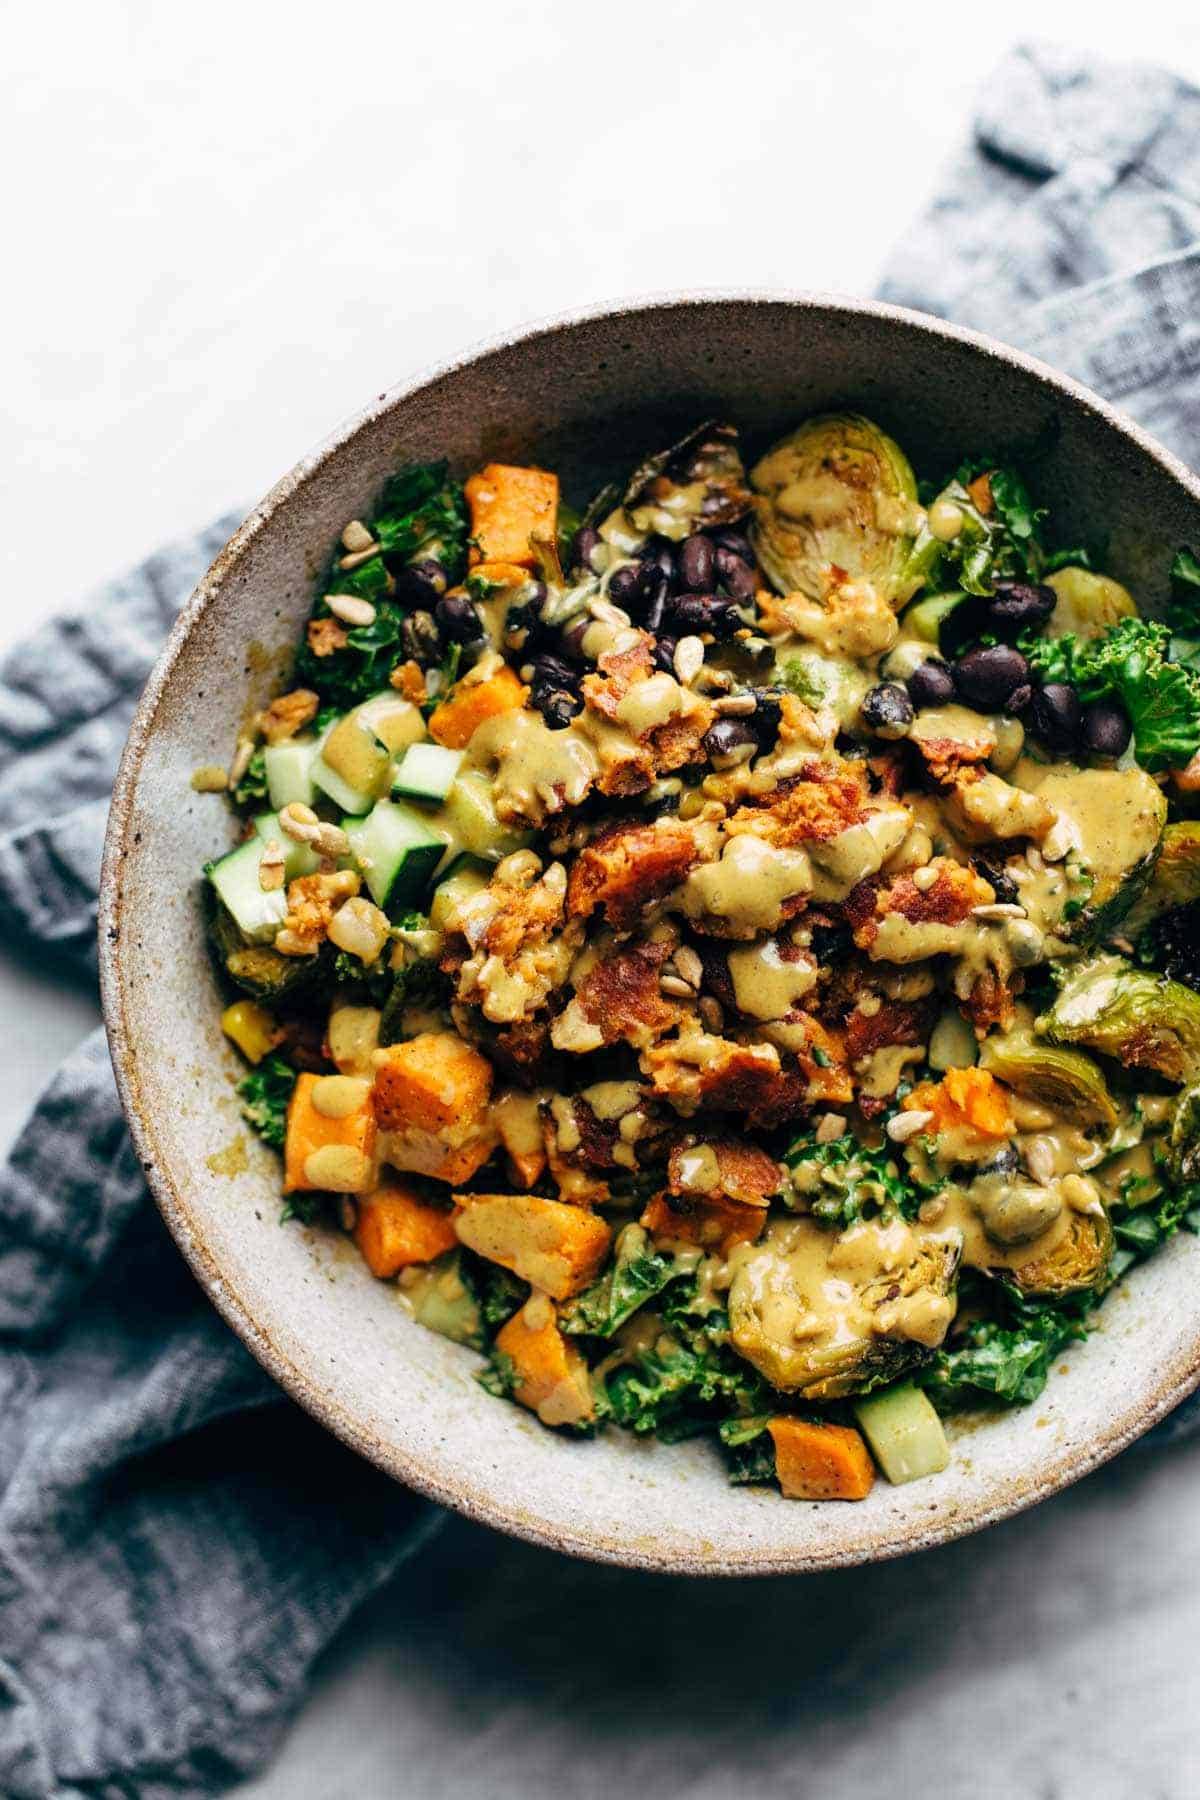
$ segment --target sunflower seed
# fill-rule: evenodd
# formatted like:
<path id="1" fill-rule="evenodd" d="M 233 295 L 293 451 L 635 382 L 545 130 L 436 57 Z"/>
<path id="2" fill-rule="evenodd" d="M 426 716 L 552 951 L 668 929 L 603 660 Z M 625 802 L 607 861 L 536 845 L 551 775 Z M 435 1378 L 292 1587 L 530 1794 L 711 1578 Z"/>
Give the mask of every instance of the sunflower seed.
<path id="1" fill-rule="evenodd" d="M 326 603 L 331 613 L 340 620 L 352 626 L 363 627 L 371 625 L 375 620 L 377 615 L 375 606 L 368 600 L 352 595 L 335 594 L 326 596 Z"/>
<path id="2" fill-rule="evenodd" d="M 661 992 L 669 996 L 682 999 L 691 999 L 695 997 L 694 991 L 688 983 L 676 975 L 668 974 L 662 974 L 659 985 Z"/>
<path id="3" fill-rule="evenodd" d="M 972 910 L 972 916 L 980 920 L 1023 919 L 1027 917 L 1026 908 L 1013 903 L 995 902 L 975 906 Z"/>
<path id="4" fill-rule="evenodd" d="M 886 1134 L 893 1142 L 904 1143 L 923 1132 L 934 1119 L 934 1113 L 930 1110 L 919 1109 L 904 1112 L 891 1119 L 886 1126 Z"/>
<path id="5" fill-rule="evenodd" d="M 845 1118 L 835 1113 L 830 1112 L 822 1115 L 816 1126 L 815 1135 L 816 1142 L 823 1144 L 835 1141 L 844 1135 L 847 1127 Z"/>
<path id="6" fill-rule="evenodd" d="M 699 956 L 690 946 L 681 945 L 674 955 L 674 966 L 681 978 L 693 989 L 699 989 L 703 979 L 703 965 Z"/>
<path id="7" fill-rule="evenodd" d="M 704 662 L 704 644 L 698 636 L 684 636 L 677 644 L 673 660 L 676 677 L 682 685 L 689 686 L 698 674 Z"/>
<path id="8" fill-rule="evenodd" d="M 753 714 L 757 708 L 756 696 L 748 694 L 731 694 L 717 699 L 714 703 L 714 710 L 718 715 L 728 717 L 744 717 Z"/>

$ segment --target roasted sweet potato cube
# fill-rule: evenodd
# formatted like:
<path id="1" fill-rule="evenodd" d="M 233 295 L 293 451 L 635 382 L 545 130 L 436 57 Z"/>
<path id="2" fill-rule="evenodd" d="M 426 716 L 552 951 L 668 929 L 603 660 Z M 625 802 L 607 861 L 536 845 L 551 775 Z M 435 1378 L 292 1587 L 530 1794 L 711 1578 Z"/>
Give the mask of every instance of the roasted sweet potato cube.
<path id="1" fill-rule="evenodd" d="M 761 1206 L 742 1204 L 721 1195 L 703 1196 L 675 1196 L 662 1193 L 650 1199 L 639 1222 L 650 1232 L 656 1243 L 666 1244 L 682 1243 L 726 1255 L 740 1243 L 756 1241 L 766 1225 L 767 1213 Z"/>
<path id="2" fill-rule="evenodd" d="M 407 1265 L 427 1263 L 457 1244 L 452 1211 L 429 1204 L 416 1190 L 397 1181 L 378 1186 L 359 1199 L 354 1235 L 359 1248 L 372 1273 L 382 1279 L 391 1278 Z"/>
<path id="3" fill-rule="evenodd" d="M 462 1209 L 455 1222 L 459 1240 L 479 1254 L 506 1267 L 556 1300 L 565 1299 L 587 1287 L 599 1272 L 607 1254 L 611 1237 L 610 1228 L 596 1215 L 577 1206 L 529 1194 L 509 1195 L 455 1194 L 455 1199 Z"/>
<path id="4" fill-rule="evenodd" d="M 375 1111 L 383 1130 L 402 1132 L 412 1128 L 437 1133 L 480 1117 L 487 1103 L 493 1077 L 489 1062 L 453 1032 L 427 1032 L 388 1048 L 378 1059 L 375 1077 Z"/>
<path id="5" fill-rule="evenodd" d="M 535 560 L 530 541 L 534 535 L 552 539 L 556 529 L 559 485 L 557 476 L 540 469 L 490 463 L 465 482 L 465 494 L 470 509 L 473 544 L 471 559 L 474 564 L 507 563 L 533 568 Z"/>
<path id="6" fill-rule="evenodd" d="M 454 749 L 465 748 L 478 727 L 491 717 L 523 707 L 528 691 L 511 668 L 506 664 L 484 680 L 459 682 L 429 718 L 430 735 L 443 746 Z"/>
<path id="7" fill-rule="evenodd" d="M 874 1466 L 862 1436 L 854 1427 L 809 1423 L 787 1414 L 771 1419 L 767 1427 L 775 1445 L 777 1477 L 785 1497 L 814 1500 L 861 1500 L 869 1493 L 874 1482 Z"/>
<path id="8" fill-rule="evenodd" d="M 311 1189 L 342 1193 L 365 1193 L 373 1184 L 376 1141 L 376 1120 L 371 1085 L 364 1079 L 303 1073 L 298 1076 L 288 1109 L 286 1126 L 284 1193 Z"/>
<path id="9" fill-rule="evenodd" d="M 497 1334 L 496 1349 L 511 1359 L 515 1371 L 514 1399 L 535 1412 L 543 1424 L 550 1426 L 581 1423 L 592 1418 L 594 1406 L 587 1364 L 578 1350 L 559 1330 L 551 1303 L 542 1296 L 534 1296 Z"/>

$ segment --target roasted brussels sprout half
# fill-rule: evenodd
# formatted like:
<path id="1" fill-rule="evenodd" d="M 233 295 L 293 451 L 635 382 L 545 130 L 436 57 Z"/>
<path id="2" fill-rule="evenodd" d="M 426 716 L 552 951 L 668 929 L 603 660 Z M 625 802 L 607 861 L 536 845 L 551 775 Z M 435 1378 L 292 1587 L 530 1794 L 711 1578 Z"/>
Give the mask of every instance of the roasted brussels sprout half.
<path id="1" fill-rule="evenodd" d="M 1061 818 L 1054 831 L 1065 830 L 1073 847 L 1069 853 L 1083 881 L 1079 893 L 1073 897 L 1056 928 L 1060 935 L 1079 945 L 1092 946 L 1117 929 L 1154 874 L 1162 842 L 1168 804 L 1160 787 L 1143 769 L 1084 769 L 1071 764 L 1038 765 L 1024 758 L 1013 777 L 1015 784 L 1052 804 Z"/>
<path id="2" fill-rule="evenodd" d="M 329 958 L 324 954 L 302 957 L 285 956 L 268 946 L 247 944 L 228 910 L 214 899 L 209 916 L 209 941 L 218 965 L 235 985 L 256 1000 L 271 1002 L 299 995 L 312 985 L 319 971 L 323 975 L 328 972 Z"/>
<path id="3" fill-rule="evenodd" d="M 1118 1116 L 1101 1069 L 1090 1057 L 1078 1050 L 1066 1048 L 1026 1032 L 1011 1032 L 986 1038 L 979 1050 L 980 1066 L 1018 1092 L 1067 1114 L 1080 1123 L 1099 1123 L 1112 1127 Z"/>
<path id="4" fill-rule="evenodd" d="M 1168 1149 L 1168 1165 L 1172 1179 L 1182 1185 L 1200 1180 L 1200 1086 L 1192 1086 L 1180 1093 L 1173 1116 Z"/>
<path id="5" fill-rule="evenodd" d="M 1075 566 L 1068 566 L 1047 577 L 1045 582 L 1056 594 L 1055 607 L 1044 629 L 1048 637 L 1059 637 L 1069 634 L 1081 639 L 1100 637 L 1122 618 L 1137 615 L 1137 607 L 1126 589 L 1110 578 Z"/>
<path id="6" fill-rule="evenodd" d="M 759 462 L 750 476 L 756 493 L 754 540 L 761 566 L 780 594 L 799 592 L 821 601 L 836 582 L 846 577 L 870 581 L 880 596 L 896 607 L 913 595 L 922 578 L 907 571 L 919 517 L 913 471 L 899 446 L 868 419 L 856 414 L 833 414 L 812 418 L 772 448 Z"/>
<path id="7" fill-rule="evenodd" d="M 1036 1020 L 1036 1033 L 1054 1043 L 1080 1044 L 1105 1054 L 1129 1067 L 1148 1068 L 1175 1082 L 1189 1083 L 1200 1078 L 1200 994 L 1178 982 L 1135 968 L 1114 954 L 1088 960 L 1067 977 L 1051 1008 Z"/>
<path id="8" fill-rule="evenodd" d="M 1007 1273 L 1007 1277 L 1028 1298 L 1059 1299 L 1096 1289 L 1103 1285 L 1113 1249 L 1113 1232 L 1106 1214 L 1100 1210 L 1093 1213 L 1072 1212 L 1066 1232 L 1049 1251 Z"/>
<path id="9" fill-rule="evenodd" d="M 832 1400 L 892 1381 L 940 1342 L 953 1314 L 952 1291 L 961 1251 L 958 1234 L 913 1241 L 910 1261 L 898 1268 L 881 1247 L 840 1261 L 836 1252 L 853 1238 L 866 1243 L 887 1228 L 866 1222 L 837 1237 L 808 1221 L 794 1221 L 785 1240 L 766 1241 L 746 1258 L 734 1279 L 729 1295 L 730 1338 L 735 1349 L 778 1389 L 812 1401 Z M 856 1270 L 870 1268 L 870 1274 L 856 1279 Z"/>
<path id="10" fill-rule="evenodd" d="M 1149 884 L 1130 912 L 1127 924 L 1131 934 L 1138 932 L 1166 911 L 1200 900 L 1200 821 L 1188 820 L 1167 825 L 1163 833 L 1158 855 Z"/>
<path id="11" fill-rule="evenodd" d="M 732 525 L 749 511 L 752 502 L 739 449 L 737 428 L 708 420 L 670 448 L 648 459 L 633 473 L 624 495 L 624 512 L 634 530 L 641 534 L 657 534 L 677 542 L 696 530 Z"/>

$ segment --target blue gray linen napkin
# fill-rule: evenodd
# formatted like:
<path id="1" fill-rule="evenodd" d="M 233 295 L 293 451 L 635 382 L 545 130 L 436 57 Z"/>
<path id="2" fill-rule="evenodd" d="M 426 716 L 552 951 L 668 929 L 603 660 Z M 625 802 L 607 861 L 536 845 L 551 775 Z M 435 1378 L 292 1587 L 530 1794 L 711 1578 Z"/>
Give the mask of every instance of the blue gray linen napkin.
<path id="1" fill-rule="evenodd" d="M 14 1800 L 159 1800 L 216 1793 L 266 1760 L 303 1691 L 314 1658 L 355 1605 L 435 1528 L 437 1515 L 340 1448 L 281 1396 L 197 1290 L 148 1199 L 123 1126 L 102 1037 L 97 1033 L 66 1065 L 45 1094 L 0 1179 L 0 1792 Z M 939 197 L 894 256 L 882 295 L 987 329 L 1067 370 L 1120 403 L 1195 466 L 1200 457 L 1200 94 L 1163 71 L 1109 67 L 1069 52 L 1037 47 L 1015 51 L 989 79 L 970 145 L 954 163 Z M 108 792 L 133 705 L 174 613 L 237 521 L 227 517 L 194 541 L 163 553 L 41 633 L 0 666 L 0 929 L 34 956 L 94 969 L 95 891 Z"/>

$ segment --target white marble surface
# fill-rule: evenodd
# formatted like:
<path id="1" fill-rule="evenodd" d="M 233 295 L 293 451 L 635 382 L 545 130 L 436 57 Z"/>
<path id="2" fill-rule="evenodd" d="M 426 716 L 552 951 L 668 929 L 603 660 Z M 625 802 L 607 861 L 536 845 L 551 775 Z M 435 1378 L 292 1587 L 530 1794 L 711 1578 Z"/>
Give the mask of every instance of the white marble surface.
<path id="1" fill-rule="evenodd" d="M 815 8 L 774 0 L 738 11 L 707 0 L 409 6 L 348 0 L 332 10 L 213 0 L 200 11 L 116 0 L 100 5 L 6 7 L 0 162 L 7 172 L 9 273 L 0 296 L 0 455 L 5 471 L 0 646 L 160 542 L 261 491 L 333 423 L 399 376 L 520 320 L 632 292 L 700 285 L 871 287 L 890 243 L 928 192 L 966 122 L 972 92 L 1013 36 L 1052 33 L 1114 55 L 1167 61 L 1200 79 L 1200 17 L 1190 0 L 1101 9 L 1091 0 L 1020 0 L 976 15 L 930 0 Z M 705 1587 L 571 1565 L 453 1521 L 434 1550 L 345 1633 L 273 1770 L 243 1790 L 247 1800 L 372 1800 L 383 1795 L 593 1799 L 646 1788 L 668 1800 L 873 1794 L 1184 1800 L 1200 1790 L 1192 1672 L 1200 1631 L 1200 1446 L 1131 1456 L 1034 1515 L 917 1561 L 804 1581 Z M 92 1001 L 0 956 L 0 1139 L 10 1139 L 34 1091 L 95 1017 Z"/>

